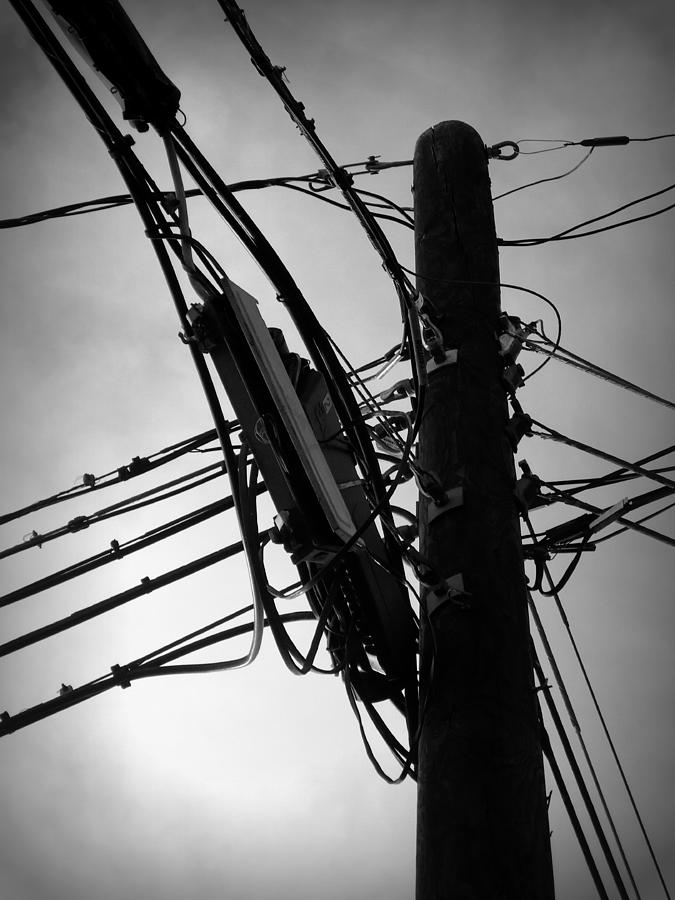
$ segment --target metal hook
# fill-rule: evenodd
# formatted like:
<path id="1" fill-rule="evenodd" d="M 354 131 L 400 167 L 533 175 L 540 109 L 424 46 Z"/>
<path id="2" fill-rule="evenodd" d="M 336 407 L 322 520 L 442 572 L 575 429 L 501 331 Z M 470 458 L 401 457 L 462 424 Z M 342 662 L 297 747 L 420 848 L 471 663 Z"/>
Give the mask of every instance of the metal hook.
<path id="1" fill-rule="evenodd" d="M 512 141 L 506 140 L 495 144 L 490 147 L 486 147 L 488 158 L 494 158 L 509 161 L 514 159 L 518 156 L 520 151 L 518 144 Z M 501 150 L 505 147 L 512 148 L 512 153 L 508 155 L 502 153 Z"/>

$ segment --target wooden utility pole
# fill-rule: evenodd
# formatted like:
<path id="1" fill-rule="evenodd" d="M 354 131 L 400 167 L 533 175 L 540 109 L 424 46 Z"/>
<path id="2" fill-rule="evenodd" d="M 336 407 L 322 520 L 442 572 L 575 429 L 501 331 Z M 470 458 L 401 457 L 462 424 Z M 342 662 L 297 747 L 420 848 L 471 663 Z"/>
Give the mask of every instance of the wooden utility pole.
<path id="1" fill-rule="evenodd" d="M 486 149 L 477 131 L 462 122 L 448 121 L 427 129 L 416 143 L 414 166 L 415 244 L 418 287 L 425 300 L 423 310 L 442 335 L 430 373 L 419 443 L 419 462 L 422 470 L 435 477 L 443 492 L 436 500 L 420 495 L 421 554 L 445 588 L 424 591 L 421 633 L 421 728 L 418 774 L 417 900 L 552 900 L 554 893 L 546 797 L 529 642 L 527 600 L 517 508 L 514 496 L 515 477 L 512 450 L 505 431 L 508 419 L 507 396 L 502 380 L 504 364 L 498 339 L 500 307 L 499 266 Z"/>

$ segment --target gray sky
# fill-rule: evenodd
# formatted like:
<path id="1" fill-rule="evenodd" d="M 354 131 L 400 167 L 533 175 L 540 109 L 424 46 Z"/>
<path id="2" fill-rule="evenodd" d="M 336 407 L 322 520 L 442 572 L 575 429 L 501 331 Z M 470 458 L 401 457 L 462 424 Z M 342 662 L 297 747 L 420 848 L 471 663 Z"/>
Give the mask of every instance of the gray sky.
<path id="1" fill-rule="evenodd" d="M 371 770 L 339 680 L 289 676 L 268 637 L 255 666 L 222 676 L 150 680 L 96 699 L 0 741 L 3 808 L 0 843 L 0 897 L 15 900 L 174 898 L 411 898 L 414 878 L 414 785 L 387 787 Z M 534 138 L 577 139 L 610 133 L 642 137 L 675 131 L 671 78 L 673 15 L 667 2 L 471 2 L 270 3 L 248 0 L 248 20 L 274 62 L 286 65 L 290 84 L 338 161 L 410 158 L 418 133 L 442 119 L 464 119 L 489 142 Z M 9 509 L 70 486 L 83 472 L 102 473 L 211 426 L 166 288 L 134 209 L 127 208 L 2 232 L 2 507 Z M 667 879 L 675 876 L 669 845 L 673 827 L 672 567 L 666 546 L 631 533 L 608 542 L 584 559 L 562 599 Z M 564 316 L 563 346 L 666 396 L 673 384 L 672 218 L 667 215 L 594 237 L 535 249 L 503 249 L 502 280 L 532 288 L 554 299 Z M 229 28 L 215 2 L 126 1 L 125 7 L 170 77 L 179 85 L 189 133 L 227 180 L 316 172 L 319 164 Z M 104 147 L 10 8 L 0 11 L 3 46 L 3 213 L 5 218 L 124 190 Z M 375 356 L 399 340 L 397 300 L 367 240 L 349 215 L 278 188 L 243 199 L 288 265 L 324 325 L 357 364 Z M 76 685 L 249 601 L 244 562 L 239 558 L 0 662 L 0 708 L 13 712 L 53 696 L 62 682 Z M 672 183 L 673 141 L 600 149 L 570 178 L 521 192 L 496 203 L 497 233 L 504 238 L 542 236 L 572 225 Z M 672 421 L 665 409 L 552 362 L 519 396 L 527 411 L 560 431 L 630 460 L 672 444 Z M 236 539 L 232 515 L 2 612 L 2 634 L 12 637 Z M 6 562 L 2 583 L 8 590 L 215 499 L 227 488 L 218 481 L 174 505 L 161 503 Z M 560 624 L 549 601 L 538 601 L 645 899 L 661 896 Z M 191 204 L 192 228 L 236 280 L 259 298 L 265 319 L 293 334 L 264 277 L 201 199 Z M 555 789 L 550 810 L 559 897 L 592 897 L 592 888 Z M 532 438 L 518 452 L 544 480 L 601 474 L 607 466 L 568 449 Z M 495 193 L 570 169 L 582 156 L 578 148 L 490 164 Z M 3 527 L 2 547 L 126 496 L 111 491 Z M 363 180 L 361 186 L 410 204 L 410 171 L 399 169 Z M 555 331 L 551 312 L 534 298 L 505 289 L 503 308 Z M 136 148 L 161 186 L 170 187 L 161 142 L 149 134 L 136 136 Z M 391 240 L 405 265 L 413 266 L 412 234 L 391 225 Z M 674 517 L 666 515 L 650 524 L 672 535 Z M 636 214 L 668 204 L 668 194 L 638 208 Z M 609 505 L 625 495 L 619 487 L 597 499 Z M 172 468 L 171 478 L 205 459 Z M 162 479 L 130 485 L 128 494 Z M 279 586 L 289 573 L 278 561 Z M 118 106 L 105 100 L 120 125 Z"/>

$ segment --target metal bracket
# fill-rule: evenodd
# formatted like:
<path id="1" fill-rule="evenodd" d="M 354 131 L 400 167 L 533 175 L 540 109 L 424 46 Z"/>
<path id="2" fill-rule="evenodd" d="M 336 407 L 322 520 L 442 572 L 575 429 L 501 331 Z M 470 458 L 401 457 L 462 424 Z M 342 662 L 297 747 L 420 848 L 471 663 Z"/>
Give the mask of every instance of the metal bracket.
<path id="1" fill-rule="evenodd" d="M 465 591 L 463 573 L 456 573 L 448 578 L 442 583 L 428 593 L 426 597 L 426 604 L 427 612 L 429 616 L 433 615 L 437 609 L 447 602 L 451 602 L 456 605 L 466 609 L 469 608 L 469 604 L 461 599 L 470 595 Z"/>
<path id="2" fill-rule="evenodd" d="M 442 350 L 443 357 L 439 360 L 432 357 L 427 361 L 426 366 L 427 375 L 445 366 L 457 364 L 458 360 L 458 350 L 456 349 Z"/>
<path id="3" fill-rule="evenodd" d="M 436 501 L 428 505 L 427 516 L 427 524 L 430 524 L 440 516 L 449 511 L 457 508 L 463 505 L 464 502 L 463 489 L 462 485 L 448 489 L 445 493 L 445 502 L 439 503 Z"/>

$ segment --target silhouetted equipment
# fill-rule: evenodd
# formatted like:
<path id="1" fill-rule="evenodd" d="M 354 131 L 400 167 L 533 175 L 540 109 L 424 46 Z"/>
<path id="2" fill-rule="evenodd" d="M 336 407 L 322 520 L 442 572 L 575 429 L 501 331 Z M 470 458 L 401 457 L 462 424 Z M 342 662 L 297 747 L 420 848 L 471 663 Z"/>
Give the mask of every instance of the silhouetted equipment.
<path id="1" fill-rule="evenodd" d="M 133 23 L 117 0 L 48 0 L 58 23 L 81 54 L 111 88 L 114 95 L 122 105 L 124 118 L 140 131 L 147 131 L 150 124 L 160 131 L 174 119 L 179 105 L 180 91 L 165 75 Z"/>
<path id="2" fill-rule="evenodd" d="M 211 356 L 241 425 L 242 431 L 277 510 L 273 539 L 285 547 L 308 589 L 309 602 L 318 618 L 329 597 L 342 624 L 341 632 L 329 638 L 329 649 L 338 665 L 350 664 L 354 687 L 371 699 L 383 699 L 411 684 L 416 671 L 416 631 L 405 584 L 395 573 L 395 565 L 374 522 L 367 494 L 367 480 L 358 474 L 353 453 L 331 399 L 324 376 L 311 367 L 307 360 L 289 351 L 281 330 L 267 328 L 252 296 L 231 283 L 222 294 L 192 308 L 190 317 L 201 348 Z M 346 633 L 351 628 L 356 634 L 365 652 L 346 661 Z M 320 571 L 337 556 L 341 556 L 323 579 Z M 368 655 L 378 660 L 374 670 Z M 349 540 L 353 544 L 346 552 L 342 549 Z"/>

